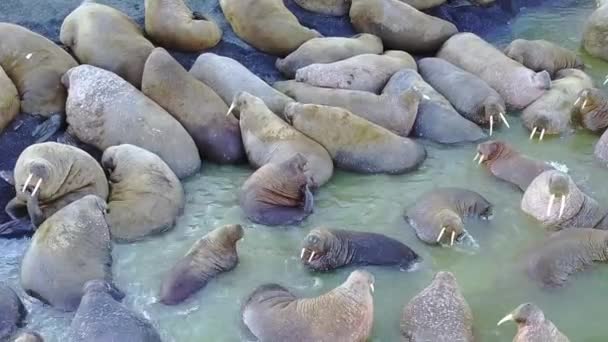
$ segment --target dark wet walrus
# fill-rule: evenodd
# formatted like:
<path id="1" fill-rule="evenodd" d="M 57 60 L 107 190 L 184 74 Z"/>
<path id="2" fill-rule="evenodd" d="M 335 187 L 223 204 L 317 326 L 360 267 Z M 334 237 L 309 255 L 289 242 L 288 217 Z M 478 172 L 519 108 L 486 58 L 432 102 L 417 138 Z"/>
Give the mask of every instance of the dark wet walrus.
<path id="1" fill-rule="evenodd" d="M 112 342 L 116 341 L 143 342 L 161 342 L 160 336 L 152 324 L 141 315 L 132 311 L 119 302 L 126 296 L 118 289 L 108 282 L 101 280 L 93 280 L 86 283 L 82 289 L 83 295 L 81 303 L 73 319 L 68 331 L 68 342 Z"/>
<path id="2" fill-rule="evenodd" d="M 4 283 L 0 282 L 0 341 L 4 341 L 10 337 L 22 323 L 27 313 L 26 310 L 18 296 L 11 287 Z"/>
<path id="3" fill-rule="evenodd" d="M 165 277 L 161 285 L 159 301 L 166 305 L 177 305 L 204 287 L 212 279 L 221 273 L 230 271 L 237 266 L 238 258 L 236 243 L 245 235 L 241 225 L 227 225 L 215 229 L 204 236 L 196 242 L 183 258 L 182 258 L 173 266 Z"/>
<path id="4" fill-rule="evenodd" d="M 381 234 L 374 233 L 334 229 L 317 228 L 311 231 L 304 240 L 300 257 L 302 262 L 308 267 L 316 271 L 327 271 L 346 266 L 363 266 L 367 265 L 392 266 L 398 266 L 402 269 L 407 269 L 420 260 L 419 256 L 411 249 L 400 241 Z"/>
<path id="5" fill-rule="evenodd" d="M 332 290 L 317 297 L 311 298 L 300 298 L 293 294 L 287 289 L 277 284 L 266 284 L 259 287 L 246 300 L 242 310 L 242 320 L 250 332 L 261 341 L 333 342 L 340 341 L 362 342 L 367 340 L 371 334 L 373 323 L 373 305 L 374 277 L 366 271 L 357 270 L 352 272 L 345 282 Z"/>
<path id="6" fill-rule="evenodd" d="M 518 331 L 512 342 L 569 342 L 571 341 L 562 333 L 558 329 L 550 320 L 546 318 L 543 312 L 539 307 L 532 303 L 524 303 L 516 308 L 509 314 L 499 321 L 497 326 L 509 321 L 514 321 L 517 325 Z"/>

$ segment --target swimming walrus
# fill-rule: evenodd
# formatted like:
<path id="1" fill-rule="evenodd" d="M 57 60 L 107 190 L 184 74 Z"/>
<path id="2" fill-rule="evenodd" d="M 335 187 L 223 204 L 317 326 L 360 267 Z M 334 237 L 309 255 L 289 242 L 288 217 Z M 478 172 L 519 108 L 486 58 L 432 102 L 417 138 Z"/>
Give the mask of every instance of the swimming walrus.
<path id="1" fill-rule="evenodd" d="M 20 298 L 10 286 L 4 282 L 0 282 L 0 340 L 5 341 L 22 325 L 27 313 L 27 312 Z"/>
<path id="2" fill-rule="evenodd" d="M 175 305 L 182 302 L 192 295 L 206 286 L 206 284 L 221 273 L 230 271 L 235 268 L 238 262 L 237 243 L 244 235 L 244 231 L 241 225 L 232 224 L 219 227 L 208 233 L 196 242 L 183 258 L 178 261 L 168 272 L 161 283 L 159 301 L 166 305 Z"/>
<path id="3" fill-rule="evenodd" d="M 145 0 L 145 33 L 157 44 L 168 49 L 190 52 L 198 52 L 213 47 L 218 44 L 222 36 L 222 31 L 216 23 L 199 13 L 193 12 L 188 7 L 183 0 Z"/>
<path id="4" fill-rule="evenodd" d="M 366 341 L 371 334 L 373 323 L 373 306 L 374 276 L 365 271 L 357 270 L 352 272 L 344 283 L 330 291 L 317 297 L 309 298 L 299 298 L 287 289 L 277 284 L 266 284 L 258 287 L 245 302 L 242 311 L 242 320 L 250 332 L 261 341 L 288 341 L 311 342 L 356 341 Z"/>
<path id="5" fill-rule="evenodd" d="M 309 11 L 322 14 L 334 16 L 342 16 L 347 14 L 349 10 L 350 6 L 350 0 L 294 0 L 294 2 L 303 8 Z"/>
<path id="6" fill-rule="evenodd" d="M 134 145 L 124 144 L 110 147 L 104 151 L 101 161 L 102 166 L 108 172 L 110 185 L 110 195 L 108 199 L 108 212 L 106 219 L 110 228 L 110 233 L 114 241 L 130 242 L 142 239 L 148 236 L 161 233 L 173 228 L 177 218 L 183 211 L 185 203 L 185 197 L 181 182 L 165 162 L 155 154 Z"/>
<path id="7" fill-rule="evenodd" d="M 300 24 L 296 16 L 289 11 L 282 0 L 220 0 L 219 2 L 224 15 L 237 36 L 257 49 L 270 55 L 285 56 L 292 52 L 305 42 L 316 37 L 322 37 L 319 32 L 305 27 Z"/>
<path id="8" fill-rule="evenodd" d="M 93 195 L 87 195 L 61 209 L 43 223 L 35 233 L 21 263 L 21 285 L 27 294 L 58 309 L 66 311 L 73 311 L 77 309 L 81 300 L 83 286 L 87 281 L 97 279 L 112 280 L 111 265 L 112 267 L 111 243 L 109 229 L 105 216 L 107 205 L 101 198 Z"/>
<path id="9" fill-rule="evenodd" d="M 189 73 L 163 48 L 156 48 L 150 55 L 145 65 L 142 82 L 142 92 L 162 107 L 183 125 L 195 142 L 202 158 L 221 164 L 235 164 L 244 162 L 246 158 L 241 136 L 238 119 L 231 115 L 227 116 L 228 105 L 213 90 Z"/>
<path id="10" fill-rule="evenodd" d="M 426 157 L 426 151 L 424 147 L 411 139 L 399 136 L 384 128 L 355 115 L 342 108 L 310 104 L 294 103 L 287 104 L 284 115 L 288 122 L 292 124 L 294 128 L 321 144 L 329 153 L 334 161 L 336 167 L 346 170 L 363 173 L 377 173 L 400 174 L 417 169 Z"/>
<path id="11" fill-rule="evenodd" d="M 543 40 L 534 40 L 516 39 L 510 43 L 504 51 L 505 55 L 520 63 L 531 70 L 538 72 L 545 70 L 552 76 L 557 72 L 563 69 L 568 69 L 573 68 L 580 69 L 584 69 L 584 64 L 581 58 L 574 52 L 549 41 Z"/>
<path id="12" fill-rule="evenodd" d="M 574 104 L 574 120 L 583 127 L 595 133 L 602 133 L 608 126 L 608 97 L 599 88 L 589 88 L 581 90 Z"/>
<path id="13" fill-rule="evenodd" d="M 540 341 L 563 342 L 571 342 L 550 320 L 546 318 L 543 312 L 539 307 L 532 303 L 524 303 L 519 306 L 497 323 L 497 326 L 509 321 L 514 321 L 517 325 L 517 333 L 512 342 L 527 342 Z"/>
<path id="14" fill-rule="evenodd" d="M 277 59 L 275 65 L 280 72 L 287 77 L 293 78 L 298 70 L 312 64 L 319 63 L 330 63 L 338 61 L 362 54 L 379 54 L 383 52 L 383 45 L 381 39 L 374 35 L 364 33 L 355 35 L 351 37 L 328 37 L 314 38 L 307 41 L 286 57 Z"/>
<path id="15" fill-rule="evenodd" d="M 381 234 L 337 229 L 315 228 L 309 233 L 304 240 L 300 258 L 307 267 L 316 271 L 327 271 L 346 266 L 363 266 L 368 265 L 397 266 L 405 271 L 421 259 L 414 251 L 400 241 Z"/>
<path id="16" fill-rule="evenodd" d="M 145 38 L 142 30 L 133 19 L 116 9 L 105 5 L 96 3 L 92 0 L 86 0 L 65 18 L 61 27 L 60 39 L 63 44 L 70 48 L 80 63 L 95 66 L 115 73 L 136 87 L 140 88 L 144 65 L 147 58 L 154 48 L 153 44 Z"/>
<path id="17" fill-rule="evenodd" d="M 20 100 L 18 90 L 0 65 L 0 134 L 8 126 L 19 113 L 20 107 Z"/>
<path id="18" fill-rule="evenodd" d="M 194 142 L 184 127 L 160 106 L 144 95 L 133 86 L 113 73 L 90 65 L 83 65 L 69 70 L 62 79 L 69 91 L 66 108 L 68 132 L 83 142 L 94 146 L 103 151 L 109 147 L 126 143 L 141 147 L 157 155 L 166 162 L 180 179 L 190 176 L 200 170 L 201 162 L 198 150 Z"/>

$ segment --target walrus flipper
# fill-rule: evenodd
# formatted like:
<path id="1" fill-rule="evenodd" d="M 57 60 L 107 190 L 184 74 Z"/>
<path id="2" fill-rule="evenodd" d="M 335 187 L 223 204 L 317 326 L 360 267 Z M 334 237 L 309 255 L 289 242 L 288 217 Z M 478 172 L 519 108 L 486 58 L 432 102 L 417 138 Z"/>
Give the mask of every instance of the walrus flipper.
<path id="1" fill-rule="evenodd" d="M 304 207 L 303 209 L 305 213 L 310 213 L 313 211 L 314 203 L 314 198 L 312 193 L 308 185 L 305 185 L 304 190 L 304 194 L 305 198 Z"/>
<path id="2" fill-rule="evenodd" d="M 32 137 L 36 138 L 36 143 L 47 142 L 53 135 L 59 131 L 62 126 L 64 120 L 62 115 L 58 114 L 54 114 L 49 118 L 45 121 L 36 127 L 32 134 Z"/>
<path id="3" fill-rule="evenodd" d="M 39 194 L 37 194 L 28 197 L 27 204 L 27 209 L 31 223 L 36 228 L 40 226 L 44 221 L 45 217 L 39 205 L 38 198 Z"/>
<path id="4" fill-rule="evenodd" d="M 13 186 L 15 185 L 15 181 L 13 172 L 9 170 L 1 170 L 0 173 L 0 178 L 6 182 L 7 183 Z"/>
<path id="5" fill-rule="evenodd" d="M 26 208 L 22 204 L 18 202 L 17 198 L 15 197 L 9 201 L 5 207 L 5 211 L 8 216 L 13 220 L 28 216 L 27 215 Z"/>
<path id="6" fill-rule="evenodd" d="M 32 236 L 34 232 L 34 229 L 30 223 L 29 218 L 25 217 L 10 221 L 0 225 L 0 238 L 5 239 L 10 239 L 26 237 Z"/>
<path id="7" fill-rule="evenodd" d="M 208 18 L 203 14 L 199 12 L 194 11 L 193 13 L 192 11 L 192 18 L 195 20 L 208 20 Z"/>

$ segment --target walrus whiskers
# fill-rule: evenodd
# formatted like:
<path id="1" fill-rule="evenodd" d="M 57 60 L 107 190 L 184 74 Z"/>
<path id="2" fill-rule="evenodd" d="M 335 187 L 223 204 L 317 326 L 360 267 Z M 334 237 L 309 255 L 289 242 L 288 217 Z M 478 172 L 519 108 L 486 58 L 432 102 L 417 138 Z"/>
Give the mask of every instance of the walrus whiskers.
<path id="1" fill-rule="evenodd" d="M 441 239 L 446 230 L 446 227 L 442 227 L 442 228 L 438 237 L 436 241 L 436 242 L 440 242 Z"/>
<path id="2" fill-rule="evenodd" d="M 510 126 L 503 112 L 500 112 L 499 114 L 500 118 L 503 122 L 507 128 L 510 128 Z"/>
<path id="3" fill-rule="evenodd" d="M 553 204 L 554 204 L 555 196 L 554 194 L 551 194 L 547 209 L 546 216 L 549 216 L 552 210 Z"/>
<path id="4" fill-rule="evenodd" d="M 28 187 L 31 180 L 33 176 L 33 175 L 31 172 L 28 177 L 23 186 L 22 191 L 23 192 L 25 192 L 26 188 Z"/>
<path id="5" fill-rule="evenodd" d="M 529 140 L 532 140 L 534 137 L 537 131 L 537 127 L 535 126 L 532 131 L 531 136 L 530 134 Z"/>
<path id="6" fill-rule="evenodd" d="M 42 182 L 42 178 L 40 178 L 37 183 L 31 195 L 33 198 L 37 192 Z"/>
<path id="7" fill-rule="evenodd" d="M 456 235 L 455 231 L 452 231 L 450 243 L 450 246 L 453 246 L 455 237 L 455 233 Z"/>
<path id="8" fill-rule="evenodd" d="M 494 118 L 494 116 L 490 116 L 490 134 L 488 135 L 492 136 L 493 134 Z"/>
<path id="9" fill-rule="evenodd" d="M 564 194 L 561 199 L 561 202 L 559 214 L 558 218 L 562 219 L 561 218 L 563 215 L 565 209 L 565 205 L 566 197 Z"/>

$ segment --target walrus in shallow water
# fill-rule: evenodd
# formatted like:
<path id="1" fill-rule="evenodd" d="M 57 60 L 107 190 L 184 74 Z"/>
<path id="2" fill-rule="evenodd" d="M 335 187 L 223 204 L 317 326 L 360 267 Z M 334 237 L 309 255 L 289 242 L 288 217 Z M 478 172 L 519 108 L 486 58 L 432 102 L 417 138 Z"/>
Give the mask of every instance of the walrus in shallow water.
<path id="1" fill-rule="evenodd" d="M 169 49 L 190 52 L 198 52 L 213 47 L 218 44 L 222 36 L 222 31 L 216 23 L 199 13 L 193 13 L 183 0 L 145 0 L 145 29 L 146 33 L 156 44 Z"/>
<path id="2" fill-rule="evenodd" d="M 492 205 L 483 197 L 475 192 L 463 189 L 446 187 L 433 189 L 422 195 L 415 203 L 415 204 L 406 210 L 404 218 L 414 229 L 419 239 L 428 244 L 439 244 L 443 241 L 449 240 L 451 246 L 465 235 L 464 218 L 471 217 L 476 218 L 489 219 L 492 214 Z"/>
<path id="3" fill-rule="evenodd" d="M 512 342 L 527 342 L 540 341 L 563 342 L 571 342 L 563 333 L 561 333 L 558 329 L 550 320 L 546 318 L 543 312 L 539 307 L 532 303 L 524 303 L 519 306 L 497 323 L 498 326 L 506 322 L 511 321 L 516 322 L 518 331 Z"/>
<path id="4" fill-rule="evenodd" d="M 144 65 L 147 58 L 154 48 L 153 44 L 145 38 L 143 32 L 136 22 L 123 13 L 116 9 L 102 4 L 98 4 L 91 0 L 86 0 L 65 18 L 60 30 L 60 39 L 63 44 L 71 49 L 74 54 L 82 64 L 89 64 L 115 73 L 136 87 L 140 88 Z"/>
<path id="5" fill-rule="evenodd" d="M 364 173 L 378 173 L 399 174 L 414 170 L 420 166 L 426 157 L 426 151 L 423 146 L 411 139 L 399 136 L 382 127 L 357 116 L 342 108 L 308 104 L 294 103 L 287 104 L 284 116 L 296 129 L 319 143 L 329 152 L 337 167 L 345 170 Z"/>
<path id="6" fill-rule="evenodd" d="M 597 159 L 605 165 L 603 166 L 608 166 L 608 130 L 604 132 L 604 133 L 600 138 L 596 144 L 594 150 L 594 154 Z"/>
<path id="7" fill-rule="evenodd" d="M 546 171 L 554 169 L 551 165 L 544 161 L 533 159 L 514 150 L 512 146 L 502 141 L 493 140 L 479 144 L 477 148 L 477 154 L 473 161 L 484 166 L 496 177 L 517 186 L 520 190 L 525 192 L 529 185 L 537 176 Z"/>
<path id="8" fill-rule="evenodd" d="M 584 64 L 581 58 L 576 55 L 576 53 L 546 40 L 534 40 L 516 39 L 510 43 L 504 51 L 505 55 L 520 63 L 531 70 L 538 72 L 545 70 L 552 76 L 562 69 L 568 69 L 573 68 L 580 69 L 584 69 Z"/>
<path id="9" fill-rule="evenodd" d="M 316 271 L 327 271 L 346 266 L 363 266 L 368 265 L 391 266 L 397 266 L 403 269 L 407 269 L 420 260 L 419 256 L 410 248 L 398 240 L 376 233 L 332 229 L 318 228 L 311 231 L 304 240 L 300 258 L 307 267 Z"/>
<path id="10" fill-rule="evenodd" d="M 130 84 L 113 73 L 90 65 L 83 65 L 69 70 L 63 77 L 63 82 L 69 90 L 69 94 L 66 106 L 67 121 L 69 125 L 68 132 L 83 142 L 94 146 L 103 151 L 109 147 L 122 144 L 136 145 L 156 154 L 167 163 L 180 179 L 196 173 L 200 168 L 201 162 L 198 150 L 194 142 L 183 126 L 161 107 Z"/>
<path id="11" fill-rule="evenodd" d="M 442 271 L 436 274 L 431 283 L 411 300 L 404 308 L 400 326 L 402 341 L 407 342 L 473 342 L 473 316 L 472 311 L 462 293 L 454 275 L 450 272 Z"/>
<path id="12" fill-rule="evenodd" d="M 309 11 L 322 14 L 334 16 L 342 16 L 347 14 L 349 10 L 350 6 L 350 0 L 294 0 L 299 6 Z"/>
<path id="13" fill-rule="evenodd" d="M 277 284 L 266 284 L 258 287 L 245 302 L 242 311 L 242 320 L 250 332 L 261 341 L 291 341 L 314 342 L 353 341 L 366 341 L 371 334 L 373 323 L 373 305 L 374 277 L 366 271 L 355 270 L 343 284 L 318 297 L 310 298 L 298 298 L 287 289 Z"/>
<path id="14" fill-rule="evenodd" d="M 221 164 L 232 164 L 245 162 L 245 151 L 242 142 L 238 119 L 231 115 L 226 115 L 229 106 L 209 87 L 189 73 L 163 48 L 156 48 L 150 55 L 145 65 L 142 83 L 142 92 L 166 110 L 181 123 L 193 139 L 197 146 L 202 158 Z"/>
<path id="15" fill-rule="evenodd" d="M 221 273 L 230 271 L 235 268 L 238 263 L 238 257 L 236 244 L 244 236 L 244 231 L 241 225 L 226 225 L 215 229 L 204 236 L 194 244 L 184 257 L 179 260 L 169 271 L 162 282 L 158 301 L 166 305 L 177 305 L 206 286 L 206 284 Z"/>
<path id="16" fill-rule="evenodd" d="M 595 88 L 582 89 L 574 105 L 574 118 L 576 122 L 592 132 L 601 133 L 608 127 L 608 97 L 604 94 L 602 90 Z"/>
<path id="17" fill-rule="evenodd" d="M 82 297 L 82 288 L 87 281 L 97 279 L 112 280 L 111 264 L 112 266 L 111 244 L 109 228 L 105 218 L 106 204 L 101 198 L 93 195 L 88 195 L 63 208 L 45 221 L 35 233 L 21 263 L 21 284 L 26 293 L 58 309 L 69 311 L 73 311 L 77 309 Z"/>
<path id="18" fill-rule="evenodd" d="M 0 282 L 0 340 L 5 341 L 10 337 L 23 322 L 27 313 L 27 312 L 20 299 L 13 289 L 3 282 Z"/>
<path id="19" fill-rule="evenodd" d="M 106 216 L 112 238 L 116 241 L 130 242 L 138 240 L 148 236 L 165 232 L 173 227 L 178 216 L 182 213 L 185 201 L 184 191 L 178 178 L 164 161 L 153 153 L 133 145 L 125 144 L 111 147 L 105 150 L 101 162 L 103 167 L 108 171 L 111 191 L 108 201 L 108 212 Z"/>
<path id="20" fill-rule="evenodd" d="M 524 108 L 537 99 L 547 90 L 551 88 L 551 79 L 548 71 L 534 72 L 506 56 L 493 46 L 473 33 L 460 33 L 453 36 L 445 42 L 437 56 L 479 77 L 500 94 L 510 109 L 517 110 Z"/>
<path id="21" fill-rule="evenodd" d="M 104 342 L 114 341 L 145 342 L 161 342 L 161 338 L 152 324 L 143 316 L 134 312 L 119 302 L 126 296 L 121 291 L 111 284 L 102 280 L 93 280 L 86 283 L 81 291 L 83 294 L 82 301 L 76 313 L 68 330 L 68 341 L 75 342 L 91 342 L 95 341 Z"/>
<path id="22" fill-rule="evenodd" d="M 374 35 L 368 34 L 358 34 L 351 37 L 330 37 L 314 38 L 309 40 L 304 43 L 293 52 L 284 58 L 278 58 L 275 64 L 278 70 L 287 77 L 292 78 L 295 76 L 297 70 L 312 64 L 320 63 L 318 64 L 330 63 L 338 61 L 362 54 L 379 54 L 383 52 L 383 45 L 381 39 Z"/>
<path id="23" fill-rule="evenodd" d="M 289 225 L 299 223 L 312 213 L 314 205 L 313 195 L 311 189 L 315 186 L 307 171 L 307 159 L 298 152 L 292 157 L 280 163 L 270 162 L 261 167 L 248 178 L 242 187 L 239 199 L 241 207 L 249 219 L 256 223 L 267 225 Z"/>
<path id="24" fill-rule="evenodd" d="M 0 65 L 0 134 L 8 126 L 19 113 L 20 107 L 20 101 L 19 94 L 16 87 Z"/>
<path id="25" fill-rule="evenodd" d="M 243 40 L 261 51 L 272 55 L 285 56 L 292 52 L 305 42 L 316 37 L 322 37 L 319 32 L 305 27 L 300 24 L 296 16 L 289 11 L 282 0 L 220 0 L 219 2 L 224 15 L 236 34 Z"/>

